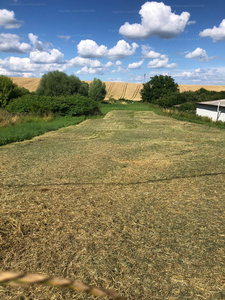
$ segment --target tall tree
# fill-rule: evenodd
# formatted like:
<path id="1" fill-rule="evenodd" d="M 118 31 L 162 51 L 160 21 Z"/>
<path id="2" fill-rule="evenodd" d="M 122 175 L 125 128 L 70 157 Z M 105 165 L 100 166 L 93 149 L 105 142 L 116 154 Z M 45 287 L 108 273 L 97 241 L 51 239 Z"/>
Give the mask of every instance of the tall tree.
<path id="1" fill-rule="evenodd" d="M 89 97 L 96 101 L 103 101 L 107 92 L 106 91 L 106 87 L 105 83 L 101 83 L 103 82 L 99 79 L 94 78 L 93 82 L 90 83 L 89 88 L 89 89 L 88 93 Z"/>
<path id="2" fill-rule="evenodd" d="M 163 75 L 156 75 L 153 77 L 151 77 L 151 80 L 144 84 L 142 89 L 140 92 L 142 100 L 142 101 L 152 103 L 161 98 L 165 95 L 176 92 L 180 92 L 179 91 L 178 85 L 171 76 Z"/>

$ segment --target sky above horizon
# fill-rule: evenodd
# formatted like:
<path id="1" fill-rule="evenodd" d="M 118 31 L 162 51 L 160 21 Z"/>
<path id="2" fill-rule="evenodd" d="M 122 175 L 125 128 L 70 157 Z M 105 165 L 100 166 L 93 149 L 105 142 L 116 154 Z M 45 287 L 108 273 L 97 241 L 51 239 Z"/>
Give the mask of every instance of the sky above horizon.
<path id="1" fill-rule="evenodd" d="M 0 11 L 0 75 L 19 77 L 40 77 L 47 72 L 57 70 L 78 76 L 82 80 L 93 80 L 94 77 L 106 81 L 142 83 L 149 81 L 154 75 L 171 75 L 178 84 L 215 85 L 225 85 L 225 2 L 221 0 L 206 0 L 198 2 L 194 1 L 166 0 L 162 2 L 151 1 L 105 0 L 85 0 L 81 1 L 57 0 L 38 1 L 32 0 L 1 0 Z"/>

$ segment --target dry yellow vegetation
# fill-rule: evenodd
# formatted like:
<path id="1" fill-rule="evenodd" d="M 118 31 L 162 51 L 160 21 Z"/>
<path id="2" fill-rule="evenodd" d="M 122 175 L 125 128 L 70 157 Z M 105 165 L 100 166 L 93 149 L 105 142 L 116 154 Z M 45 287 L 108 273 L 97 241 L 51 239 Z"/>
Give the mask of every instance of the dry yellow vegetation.
<path id="1" fill-rule="evenodd" d="M 116 82 L 105 82 L 106 86 L 107 93 L 105 99 L 107 100 L 111 97 L 115 99 L 124 98 L 130 100 L 137 101 L 141 100 L 140 90 L 142 89 L 143 85 L 140 83 L 136 83 Z M 18 86 L 27 88 L 27 89 L 31 91 L 31 92 L 36 90 L 38 86 L 41 79 L 42 78 L 29 78 L 11 77 L 14 83 L 18 84 Z M 181 92 L 186 91 L 194 91 L 199 89 L 203 87 L 204 88 L 208 90 L 220 91 L 225 90 L 225 85 L 179 85 L 179 88 Z M 89 83 L 92 81 L 85 81 Z"/>
<path id="2" fill-rule="evenodd" d="M 103 119 L 88 119 L 76 126 L 66 127 L 23 142 L 19 142 L 0 147 L 0 194 L 1 202 L 0 225 L 0 272 L 11 271 L 46 275 L 80 281 L 90 285 L 115 290 L 127 300 L 203 300 L 215 300 L 224 299 L 224 270 L 225 224 L 224 220 L 225 202 L 225 130 L 177 120 L 148 111 L 117 111 L 110 111 Z M 9 300 L 88 300 L 100 299 L 67 289 L 61 289 L 50 286 L 31 285 L 20 287 L 13 286 L 0 287 L 0 299 Z"/>

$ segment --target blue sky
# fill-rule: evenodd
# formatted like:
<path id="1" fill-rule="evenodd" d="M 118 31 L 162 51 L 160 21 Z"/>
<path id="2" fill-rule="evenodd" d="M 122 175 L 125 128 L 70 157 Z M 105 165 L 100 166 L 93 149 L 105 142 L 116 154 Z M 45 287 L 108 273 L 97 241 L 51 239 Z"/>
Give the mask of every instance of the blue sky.
<path id="1" fill-rule="evenodd" d="M 168 75 L 173 77 L 178 84 L 225 85 L 225 4 L 224 0 L 183 1 L 179 0 L 150 1 L 106 0 L 84 0 L 80 1 L 58 0 L 6 0 L 1 0 L 0 9 L 0 74 L 9 76 L 28 77 L 39 77 L 50 71 L 57 70 L 78 76 L 82 80 L 93 80 L 94 77 L 99 78 L 103 81 L 118 81 L 140 83 L 147 81 L 154 75 Z"/>

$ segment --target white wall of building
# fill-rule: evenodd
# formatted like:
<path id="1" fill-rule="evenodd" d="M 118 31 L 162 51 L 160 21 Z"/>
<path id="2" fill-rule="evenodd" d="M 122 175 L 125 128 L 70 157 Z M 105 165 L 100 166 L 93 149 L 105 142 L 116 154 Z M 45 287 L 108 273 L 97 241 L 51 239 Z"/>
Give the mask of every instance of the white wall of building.
<path id="1" fill-rule="evenodd" d="M 220 113 L 217 112 L 217 106 L 210 106 L 197 104 L 196 113 L 197 115 L 205 117 L 209 117 L 210 118 L 214 121 L 221 121 L 225 122 L 225 107 L 220 107 L 219 109 Z"/>

